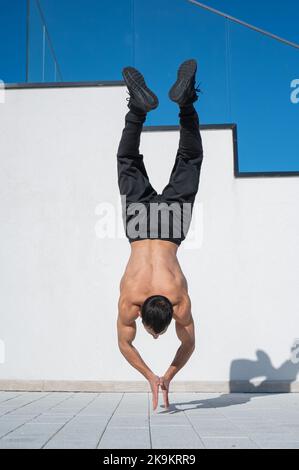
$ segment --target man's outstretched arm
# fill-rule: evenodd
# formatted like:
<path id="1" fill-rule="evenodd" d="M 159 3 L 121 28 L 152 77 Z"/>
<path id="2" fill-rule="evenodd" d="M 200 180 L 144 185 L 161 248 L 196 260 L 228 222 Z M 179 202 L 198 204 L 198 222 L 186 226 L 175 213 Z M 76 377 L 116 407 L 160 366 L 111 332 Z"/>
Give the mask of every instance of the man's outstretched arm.
<path id="1" fill-rule="evenodd" d="M 143 360 L 140 355 L 136 348 L 132 344 L 135 338 L 136 334 L 136 321 L 128 322 L 123 320 L 119 314 L 117 322 L 118 340 L 119 349 L 128 362 L 144 376 L 148 380 L 152 377 L 153 373 Z"/>
<path id="2" fill-rule="evenodd" d="M 191 313 L 182 323 L 176 320 L 176 332 L 181 344 L 176 354 L 174 359 L 165 374 L 164 377 L 168 379 L 168 380 L 172 380 L 179 370 L 187 363 L 195 348 L 195 342 L 194 323 L 193 318 Z"/>
<path id="3" fill-rule="evenodd" d="M 136 334 L 136 324 L 135 319 L 131 322 L 124 321 L 121 314 L 119 314 L 117 322 L 118 340 L 119 348 L 122 354 L 130 364 L 142 374 L 148 381 L 151 387 L 152 392 L 153 404 L 153 409 L 156 410 L 158 403 L 158 397 L 160 380 L 158 376 L 156 376 L 146 364 L 143 360 L 136 348 L 132 344 L 135 338 Z"/>
<path id="4" fill-rule="evenodd" d="M 164 404 L 167 409 L 169 406 L 168 396 L 169 384 L 170 382 L 180 369 L 186 364 L 193 352 L 195 348 L 195 342 L 194 323 L 193 318 L 191 312 L 191 306 L 189 300 L 188 302 L 186 314 L 185 313 L 180 322 L 178 319 L 176 322 L 176 331 L 177 335 L 181 342 L 181 344 L 176 354 L 174 359 L 169 367 L 163 377 L 160 378 L 160 384 L 163 395 Z"/>

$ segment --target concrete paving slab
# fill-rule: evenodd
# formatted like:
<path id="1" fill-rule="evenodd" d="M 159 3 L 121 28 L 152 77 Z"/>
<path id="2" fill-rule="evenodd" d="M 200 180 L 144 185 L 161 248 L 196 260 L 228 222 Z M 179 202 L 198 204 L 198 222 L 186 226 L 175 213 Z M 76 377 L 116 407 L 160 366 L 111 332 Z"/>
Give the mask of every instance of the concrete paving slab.
<path id="1" fill-rule="evenodd" d="M 208 449 L 257 449 L 260 447 L 256 443 L 245 437 L 243 438 L 232 438 L 230 437 L 214 438 L 208 437 L 210 438 L 202 438 L 205 447 Z"/>
<path id="2" fill-rule="evenodd" d="M 298 448 L 299 438 L 299 394 L 262 394 L 258 395 L 246 394 L 177 393 L 170 394 L 170 410 L 163 409 L 161 396 L 158 411 L 152 411 L 151 394 L 147 392 L 135 393 L 119 393 L 27 392 L 1 392 L 0 397 L 0 448 L 97 448 L 152 448 L 235 448 Z"/>
<path id="3" fill-rule="evenodd" d="M 233 438 L 242 437 L 246 437 L 247 435 L 246 431 L 241 429 L 228 421 L 228 420 L 224 421 L 214 420 L 209 421 L 208 419 L 204 421 L 200 419 L 191 419 L 191 422 L 194 428 L 201 438 L 206 437 L 235 437 Z"/>
<path id="4" fill-rule="evenodd" d="M 134 427 L 138 428 L 143 427 L 148 428 L 149 426 L 149 420 L 148 416 L 138 416 L 134 415 L 120 416 L 116 413 L 112 418 L 109 424 L 114 427 L 119 427 L 130 428 Z"/>
<path id="5" fill-rule="evenodd" d="M 154 449 L 158 448 L 165 449 L 177 449 L 181 448 L 188 449 L 200 449 L 204 448 L 203 443 L 192 427 L 187 425 L 181 426 L 171 426 L 167 425 L 161 426 L 151 425 L 151 432 L 152 448 Z"/>
<path id="6" fill-rule="evenodd" d="M 23 448 L 41 448 L 44 443 L 53 435 L 57 432 L 61 425 L 56 423 L 35 423 L 37 424 L 30 423 L 26 423 L 21 427 L 12 432 L 8 435 L 0 440 L 0 448 L 5 449 L 10 448 L 14 448 L 18 449 Z"/>
<path id="7" fill-rule="evenodd" d="M 260 442 L 259 444 L 260 448 L 265 449 L 299 449 L 299 441 L 284 442 L 280 441 L 266 441 L 264 442 Z"/>
<path id="8" fill-rule="evenodd" d="M 117 448 L 124 449 L 147 449 L 151 448 L 150 439 L 150 434 L 148 428 L 120 428 L 108 426 L 99 444 L 98 449 L 113 449 Z"/>
<path id="9" fill-rule="evenodd" d="M 107 423 L 105 419 L 101 422 L 90 424 L 83 424 L 76 421 L 72 421 L 68 423 L 51 438 L 47 443 L 44 448 L 48 449 L 79 448 L 85 448 L 89 449 L 96 448 L 101 436 L 105 430 Z"/>

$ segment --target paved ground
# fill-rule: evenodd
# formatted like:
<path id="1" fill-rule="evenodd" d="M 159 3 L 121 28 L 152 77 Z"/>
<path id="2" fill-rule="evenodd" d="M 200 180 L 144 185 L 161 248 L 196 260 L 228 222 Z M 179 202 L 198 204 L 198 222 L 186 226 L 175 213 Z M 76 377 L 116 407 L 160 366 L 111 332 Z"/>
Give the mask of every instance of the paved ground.
<path id="1" fill-rule="evenodd" d="M 166 413 L 162 406 L 156 412 L 152 412 L 149 393 L 74 393 L 0 392 L 0 448 L 101 448 L 105 449 L 120 448 L 168 448 L 299 448 L 299 394 L 274 394 L 268 395 L 236 394 L 170 393 L 171 409 Z"/>

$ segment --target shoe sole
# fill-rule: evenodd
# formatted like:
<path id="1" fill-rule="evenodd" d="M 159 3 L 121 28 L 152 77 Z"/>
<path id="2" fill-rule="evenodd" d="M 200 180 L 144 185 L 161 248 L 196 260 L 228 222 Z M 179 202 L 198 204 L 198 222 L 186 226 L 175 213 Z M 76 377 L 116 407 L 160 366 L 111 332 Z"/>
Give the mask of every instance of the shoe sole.
<path id="1" fill-rule="evenodd" d="M 122 74 L 125 82 L 128 88 L 133 85 L 138 91 L 142 96 L 144 101 L 142 106 L 145 106 L 146 110 L 149 111 L 154 109 L 158 107 L 159 102 L 157 97 L 147 86 L 144 78 L 142 74 L 136 69 L 132 67 L 127 67 L 123 69 Z"/>
<path id="2" fill-rule="evenodd" d="M 171 88 L 169 92 L 169 97 L 173 102 L 179 103 L 184 95 L 186 89 L 187 89 L 197 70 L 197 63 L 193 58 L 182 63 L 180 67 L 179 67 L 177 80 Z"/>

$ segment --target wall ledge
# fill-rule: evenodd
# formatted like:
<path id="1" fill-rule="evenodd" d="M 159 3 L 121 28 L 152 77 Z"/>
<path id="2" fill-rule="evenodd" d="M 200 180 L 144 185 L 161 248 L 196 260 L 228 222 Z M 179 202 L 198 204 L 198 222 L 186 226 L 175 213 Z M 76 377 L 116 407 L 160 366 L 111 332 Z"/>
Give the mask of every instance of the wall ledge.
<path id="1" fill-rule="evenodd" d="M 125 82 L 121 80 L 117 80 L 111 81 L 107 80 L 105 81 L 91 81 L 69 82 L 32 82 L 26 83 L 28 82 L 12 83 L 4 83 L 4 87 L 6 90 L 25 89 L 23 90 L 30 89 L 38 89 L 61 88 L 71 88 L 102 87 L 121 86 L 125 86 Z"/>
<path id="2" fill-rule="evenodd" d="M 110 381 L 50 380 L 6 380 L 2 379 L 0 382 L 0 391 L 63 392 L 150 392 L 150 387 L 146 381 Z M 284 381 L 264 381 L 262 384 L 239 380 L 241 381 L 209 381 L 172 381 L 170 388 L 170 392 L 192 392 L 215 393 L 250 393 L 254 394 L 267 393 L 299 393 L 299 381 L 294 382 Z"/>

